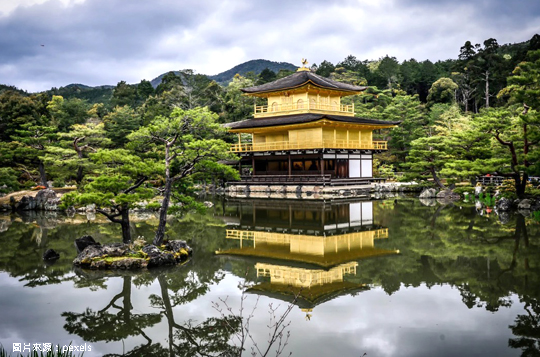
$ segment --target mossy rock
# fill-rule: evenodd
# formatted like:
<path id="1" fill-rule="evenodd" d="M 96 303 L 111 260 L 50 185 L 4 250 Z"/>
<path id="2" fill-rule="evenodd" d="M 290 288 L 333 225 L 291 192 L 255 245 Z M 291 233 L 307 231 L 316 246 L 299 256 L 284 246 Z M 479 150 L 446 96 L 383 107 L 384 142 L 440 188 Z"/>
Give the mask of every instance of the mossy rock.
<path id="1" fill-rule="evenodd" d="M 186 262 L 193 250 L 183 241 L 167 241 L 164 245 L 157 247 L 153 245 L 146 245 L 142 247 L 138 244 L 128 245 L 130 244 L 116 243 L 101 245 L 92 245 L 85 248 L 75 259 L 73 263 L 74 265 L 89 269 L 113 269 L 128 270 L 148 268 L 170 265 L 175 265 Z"/>

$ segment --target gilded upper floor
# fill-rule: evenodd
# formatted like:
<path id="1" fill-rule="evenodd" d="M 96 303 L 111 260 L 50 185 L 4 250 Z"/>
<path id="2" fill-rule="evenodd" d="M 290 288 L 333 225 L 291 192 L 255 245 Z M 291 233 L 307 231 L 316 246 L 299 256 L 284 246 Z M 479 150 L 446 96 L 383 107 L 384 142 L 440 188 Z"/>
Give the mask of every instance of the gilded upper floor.
<path id="1" fill-rule="evenodd" d="M 338 149 L 387 150 L 387 143 L 383 141 L 375 141 L 372 134 L 373 130 L 394 127 L 399 122 L 392 122 L 353 117 L 337 116 L 312 113 L 269 118 L 252 119 L 226 124 L 231 133 L 251 133 L 251 142 L 241 142 L 240 134 L 238 143 L 231 146 L 231 151 L 236 152 L 276 151 L 306 149 Z"/>
<path id="2" fill-rule="evenodd" d="M 255 96 L 268 99 L 266 105 L 254 105 L 254 117 L 258 118 L 307 113 L 332 114 L 346 116 L 354 116 L 354 105 L 346 105 L 341 103 L 341 98 L 345 96 L 357 94 L 365 90 L 367 87 L 348 84 L 335 81 L 320 76 L 303 67 L 297 72 L 291 75 L 266 84 L 242 89 L 246 95 Z"/>

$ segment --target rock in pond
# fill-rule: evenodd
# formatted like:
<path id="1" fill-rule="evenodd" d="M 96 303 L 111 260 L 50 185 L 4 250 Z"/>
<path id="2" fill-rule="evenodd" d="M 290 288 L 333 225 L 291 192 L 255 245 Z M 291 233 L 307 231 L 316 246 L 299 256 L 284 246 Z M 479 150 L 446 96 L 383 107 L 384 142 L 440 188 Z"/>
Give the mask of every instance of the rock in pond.
<path id="1" fill-rule="evenodd" d="M 59 259 L 60 257 L 59 253 L 58 253 L 52 249 L 48 249 L 43 255 L 43 260 L 47 261 L 51 261 Z"/>
<path id="2" fill-rule="evenodd" d="M 188 259 L 192 252 L 191 248 L 183 241 L 175 240 L 173 241 L 167 241 L 160 247 L 152 245 L 145 245 L 144 247 L 134 244 L 115 243 L 100 245 L 99 243 L 86 246 L 82 252 L 81 251 L 72 263 L 83 268 L 96 269 L 117 269 L 128 270 L 173 265 L 180 263 Z"/>

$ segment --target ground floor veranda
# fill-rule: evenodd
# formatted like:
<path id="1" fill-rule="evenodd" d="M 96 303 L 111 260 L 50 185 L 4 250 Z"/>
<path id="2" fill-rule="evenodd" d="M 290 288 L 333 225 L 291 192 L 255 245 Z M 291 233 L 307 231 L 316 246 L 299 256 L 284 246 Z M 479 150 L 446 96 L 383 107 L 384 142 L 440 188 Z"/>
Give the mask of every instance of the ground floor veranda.
<path id="1" fill-rule="evenodd" d="M 373 179 L 373 151 L 365 151 L 347 152 L 331 150 L 322 150 L 318 152 L 273 152 L 247 153 L 242 156 L 237 166 L 241 174 L 242 182 L 288 183 L 317 182 L 336 183 L 334 182 L 358 181 L 367 182 Z"/>

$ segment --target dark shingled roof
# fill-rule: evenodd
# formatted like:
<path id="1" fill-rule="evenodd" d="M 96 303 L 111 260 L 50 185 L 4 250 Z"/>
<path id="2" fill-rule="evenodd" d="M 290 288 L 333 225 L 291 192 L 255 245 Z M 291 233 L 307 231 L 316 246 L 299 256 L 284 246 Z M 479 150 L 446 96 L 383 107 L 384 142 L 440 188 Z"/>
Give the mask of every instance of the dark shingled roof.
<path id="1" fill-rule="evenodd" d="M 282 116 L 278 116 L 266 118 L 253 118 L 231 123 L 225 124 L 224 127 L 231 129 L 243 129 L 275 126 L 299 124 L 312 122 L 323 119 L 328 119 L 334 121 L 344 122 L 358 124 L 385 125 L 397 125 L 401 123 L 401 121 L 386 121 L 363 118 L 356 117 L 321 114 L 313 114 L 302 114 Z"/>
<path id="2" fill-rule="evenodd" d="M 338 82 L 318 75 L 310 71 L 298 71 L 293 74 L 269 83 L 257 86 L 240 89 L 245 93 L 251 94 L 253 93 L 270 92 L 300 87 L 310 82 L 314 85 L 322 88 L 345 91 L 358 92 L 363 91 L 368 87 L 362 86 L 357 86 L 345 83 Z"/>

